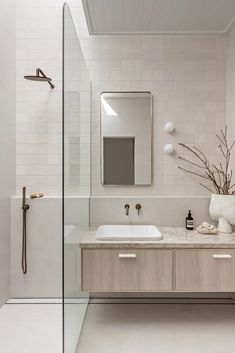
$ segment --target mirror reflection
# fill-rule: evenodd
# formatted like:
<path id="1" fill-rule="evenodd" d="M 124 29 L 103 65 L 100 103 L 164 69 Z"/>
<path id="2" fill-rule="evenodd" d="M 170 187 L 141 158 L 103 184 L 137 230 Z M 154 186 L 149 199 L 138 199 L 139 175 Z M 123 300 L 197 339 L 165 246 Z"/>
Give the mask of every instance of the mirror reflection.
<path id="1" fill-rule="evenodd" d="M 152 155 L 151 149 L 152 143 L 152 94 L 149 92 L 106 92 L 101 94 L 101 176 L 102 184 L 107 185 L 150 185 L 152 182 L 151 167 Z"/>

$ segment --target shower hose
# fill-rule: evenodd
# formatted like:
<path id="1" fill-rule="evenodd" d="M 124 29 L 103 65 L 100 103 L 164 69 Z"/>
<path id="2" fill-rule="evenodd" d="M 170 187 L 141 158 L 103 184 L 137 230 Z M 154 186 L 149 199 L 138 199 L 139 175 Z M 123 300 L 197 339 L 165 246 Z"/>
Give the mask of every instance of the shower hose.
<path id="1" fill-rule="evenodd" d="M 22 238 L 22 268 L 23 274 L 27 274 L 27 236 L 26 219 L 26 215 L 27 209 L 23 209 L 23 221 Z"/>
<path id="2" fill-rule="evenodd" d="M 26 203 L 26 187 L 23 187 L 22 192 L 22 208 L 23 214 L 22 225 L 22 258 L 21 263 L 23 274 L 27 274 L 27 237 L 26 216 L 27 210 L 31 207 L 27 204 Z"/>

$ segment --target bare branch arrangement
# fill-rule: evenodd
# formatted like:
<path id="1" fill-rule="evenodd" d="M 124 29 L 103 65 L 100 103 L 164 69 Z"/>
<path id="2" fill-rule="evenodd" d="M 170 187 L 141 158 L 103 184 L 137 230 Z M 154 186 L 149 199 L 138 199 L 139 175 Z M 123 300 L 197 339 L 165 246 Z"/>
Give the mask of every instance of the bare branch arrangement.
<path id="1" fill-rule="evenodd" d="M 235 144 L 235 140 L 229 145 L 227 134 L 227 125 L 224 130 L 221 129 L 219 134 L 216 135 L 219 143 L 218 147 L 221 153 L 224 162 L 220 162 L 217 166 L 209 162 L 209 161 L 205 154 L 195 146 L 190 147 L 182 143 L 178 143 L 181 146 L 192 154 L 197 162 L 193 162 L 187 159 L 180 156 L 178 158 L 183 161 L 196 168 L 197 170 L 196 172 L 180 166 L 178 168 L 188 173 L 193 174 L 204 180 L 209 182 L 212 185 L 209 187 L 202 182 L 199 184 L 208 190 L 213 193 L 225 195 L 235 195 L 235 184 L 232 184 L 233 171 L 229 168 L 230 164 L 231 152 Z"/>

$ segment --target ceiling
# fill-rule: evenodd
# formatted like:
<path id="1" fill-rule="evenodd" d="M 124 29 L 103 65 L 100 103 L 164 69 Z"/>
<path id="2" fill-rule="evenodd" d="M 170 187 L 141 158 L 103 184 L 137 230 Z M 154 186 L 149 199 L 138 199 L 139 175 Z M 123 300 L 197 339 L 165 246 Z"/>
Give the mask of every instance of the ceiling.
<path id="1" fill-rule="evenodd" d="M 235 0 L 82 0 L 86 18 L 90 34 L 130 34 L 141 33 L 145 34 L 166 33 L 210 33 L 225 32 L 232 22 L 235 16 Z"/>

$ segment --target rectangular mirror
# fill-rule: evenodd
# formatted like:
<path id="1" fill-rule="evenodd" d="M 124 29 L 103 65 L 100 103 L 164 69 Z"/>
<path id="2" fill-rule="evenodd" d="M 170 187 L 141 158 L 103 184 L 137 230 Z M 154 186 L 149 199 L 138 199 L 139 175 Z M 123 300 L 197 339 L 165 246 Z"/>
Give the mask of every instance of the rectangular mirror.
<path id="1" fill-rule="evenodd" d="M 102 184 L 107 185 L 150 185 L 152 182 L 152 94 L 149 92 L 107 92 L 101 94 L 101 174 Z"/>

